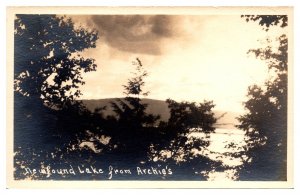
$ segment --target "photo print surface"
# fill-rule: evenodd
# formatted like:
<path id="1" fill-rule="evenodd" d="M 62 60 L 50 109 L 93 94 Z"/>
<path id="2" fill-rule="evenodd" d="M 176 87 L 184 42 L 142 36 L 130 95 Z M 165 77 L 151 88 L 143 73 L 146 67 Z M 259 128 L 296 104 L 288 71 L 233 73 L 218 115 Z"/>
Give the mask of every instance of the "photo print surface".
<path id="1" fill-rule="evenodd" d="M 177 10 L 152 8 L 144 12 L 124 8 L 125 12 L 109 13 L 100 11 L 67 13 L 58 12 L 54 13 L 26 12 L 11 8 L 12 63 L 11 82 L 12 105 L 11 120 L 12 128 L 7 130 L 12 136 L 12 153 L 11 158 L 13 162 L 12 179 L 16 181 L 142 181 L 257 181 L 269 181 L 286 182 L 290 180 L 288 166 L 289 141 L 288 134 L 291 130 L 288 125 L 289 92 L 288 87 L 291 81 L 288 72 L 292 64 L 289 60 L 291 31 L 292 9 L 285 7 L 279 8 L 264 13 L 263 8 L 258 12 L 235 8 L 230 12 L 208 12 L 199 8 Z"/>

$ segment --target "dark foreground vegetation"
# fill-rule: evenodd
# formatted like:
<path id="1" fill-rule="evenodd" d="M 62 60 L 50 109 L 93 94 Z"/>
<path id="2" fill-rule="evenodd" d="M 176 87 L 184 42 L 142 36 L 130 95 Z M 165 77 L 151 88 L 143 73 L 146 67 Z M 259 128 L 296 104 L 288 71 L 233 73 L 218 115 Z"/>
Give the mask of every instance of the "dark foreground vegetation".
<path id="1" fill-rule="evenodd" d="M 88 109 L 84 103 L 77 100 L 81 94 L 79 86 L 85 84 L 82 77 L 83 73 L 97 70 L 94 60 L 80 56 L 80 52 L 86 49 L 95 47 L 99 34 L 95 31 L 79 27 L 75 28 L 71 19 L 54 15 L 17 15 L 15 22 L 14 85 L 14 175 L 15 179 L 27 179 L 104 180 L 108 179 L 127 180 L 207 180 L 207 172 L 212 170 L 221 171 L 227 168 L 221 161 L 214 161 L 201 152 L 209 146 L 209 135 L 214 132 L 217 119 L 212 110 L 215 106 L 213 101 L 193 102 L 177 102 L 171 99 L 166 100 L 169 114 L 167 118 L 147 112 L 148 104 L 142 102 L 142 97 L 146 97 L 150 92 L 144 90 L 144 79 L 148 74 L 139 58 L 132 63 L 136 70 L 124 86 L 124 98 L 116 99 L 109 102 L 109 106 L 99 107 L 92 111 Z M 267 81 L 264 87 L 251 86 L 248 93 L 249 99 L 245 104 L 248 114 L 239 117 L 239 128 L 244 130 L 246 134 L 246 146 L 240 153 L 232 155 L 244 159 L 244 165 L 240 167 L 240 180 L 286 180 L 287 84 L 287 39 L 284 35 L 278 38 L 280 44 L 277 52 L 270 47 L 263 49 L 251 50 L 256 56 L 267 61 L 270 69 L 275 71 L 275 77 Z M 279 24 L 275 21 L 286 22 L 285 17 L 272 17 L 267 20 L 267 30 L 270 26 Z M 245 16 L 247 21 L 260 19 L 253 16 Z M 194 133 L 202 134 L 201 138 L 190 135 Z M 261 16 L 262 26 L 266 18 Z"/>

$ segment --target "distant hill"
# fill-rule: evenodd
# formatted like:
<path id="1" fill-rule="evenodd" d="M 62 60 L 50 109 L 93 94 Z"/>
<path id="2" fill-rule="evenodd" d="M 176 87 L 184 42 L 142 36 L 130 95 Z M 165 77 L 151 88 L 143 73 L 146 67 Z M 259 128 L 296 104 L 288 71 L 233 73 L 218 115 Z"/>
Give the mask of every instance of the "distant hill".
<path id="1" fill-rule="evenodd" d="M 160 115 L 162 121 L 167 121 L 169 118 L 170 117 L 169 110 L 168 106 L 165 101 L 150 99 L 142 99 L 142 103 L 144 104 L 148 104 L 148 106 L 146 110 L 147 113 L 156 115 Z M 106 107 L 106 109 L 104 112 L 104 114 L 105 116 L 110 115 L 114 115 L 113 109 L 110 104 L 112 102 L 116 102 L 117 104 L 117 99 L 119 98 L 109 98 L 107 99 L 100 99 L 86 100 L 82 100 L 85 105 L 87 108 L 89 110 L 93 112 L 96 108 Z"/>
<path id="2" fill-rule="evenodd" d="M 162 121 L 166 121 L 169 119 L 170 115 L 168 105 L 165 101 L 152 99 L 145 98 L 141 100 L 143 104 L 148 104 L 148 106 L 146 110 L 147 113 L 155 115 L 160 115 Z M 113 102 L 117 102 L 117 98 L 108 98 L 106 99 L 98 99 L 82 100 L 82 101 L 87 108 L 89 110 L 93 113 L 96 108 L 106 107 L 105 111 L 104 112 L 104 116 L 113 115 L 114 115 L 114 113 L 110 103 Z M 234 125 L 237 124 L 237 120 L 235 119 L 238 115 L 239 114 L 233 112 L 227 111 L 214 111 L 216 117 L 221 119 L 217 120 L 216 128 L 223 128 L 225 129 L 234 128 Z"/>

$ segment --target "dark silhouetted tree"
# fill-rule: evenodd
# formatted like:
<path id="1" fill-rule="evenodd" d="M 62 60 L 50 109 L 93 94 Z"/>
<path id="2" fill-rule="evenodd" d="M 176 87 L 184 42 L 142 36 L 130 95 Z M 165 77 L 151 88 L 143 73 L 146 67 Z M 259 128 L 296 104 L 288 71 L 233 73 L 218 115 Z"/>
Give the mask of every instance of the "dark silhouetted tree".
<path id="1" fill-rule="evenodd" d="M 50 107 L 62 108 L 67 103 L 79 97 L 81 93 L 78 86 L 85 84 L 82 77 L 82 72 L 96 71 L 96 66 L 93 59 L 81 57 L 80 52 L 86 49 L 95 47 L 98 36 L 97 32 L 92 30 L 88 30 L 81 27 L 75 28 L 74 24 L 71 19 L 63 16 L 61 17 L 54 15 L 30 15 L 16 15 L 15 24 L 14 49 L 14 77 L 15 91 L 25 96 L 33 98 L 37 101 L 41 100 L 45 104 Z"/>
<path id="2" fill-rule="evenodd" d="M 16 130 L 21 129 L 25 130 L 28 125 L 29 132 L 40 133 L 44 132 L 48 129 L 58 129 L 55 125 L 58 118 L 72 116 L 69 111 L 69 115 L 64 113 L 56 114 L 54 110 L 49 108 L 54 108 L 55 110 L 70 109 L 71 112 L 83 109 L 82 105 L 74 100 L 81 95 L 79 86 L 84 84 L 82 73 L 96 70 L 96 66 L 93 59 L 85 58 L 81 57 L 80 52 L 86 49 L 95 47 L 98 36 L 97 32 L 79 27 L 75 27 L 71 19 L 64 16 L 60 17 L 55 15 L 33 15 L 27 14 L 25 15 L 16 15 L 14 37 L 14 69 L 15 111 Z"/>
<path id="3" fill-rule="evenodd" d="M 253 53 L 258 58 L 266 62 L 271 76 L 263 86 L 254 85 L 249 87 L 247 96 L 248 100 L 244 103 L 245 108 L 248 112 L 238 118 L 240 123 L 237 127 L 244 130 L 246 136 L 245 141 L 246 143 L 245 152 L 240 155 L 247 155 L 243 169 L 241 170 L 240 177 L 241 180 L 286 180 L 287 140 L 287 87 L 288 79 L 287 75 L 288 69 L 288 40 L 286 35 L 282 35 L 275 40 L 279 47 L 271 46 L 270 39 L 266 48 L 252 49 L 248 53 Z M 283 27 L 287 26 L 287 16 L 248 16 L 247 20 L 260 20 L 259 24 L 268 28 L 273 25 L 279 25 Z"/>
<path id="4" fill-rule="evenodd" d="M 211 109 L 215 106 L 212 101 L 205 101 L 202 103 L 197 104 L 194 102 L 181 102 L 179 103 L 173 100 L 169 99 L 166 101 L 168 104 L 169 109 L 170 107 L 170 117 L 168 122 L 168 126 L 183 130 L 194 128 L 199 128 L 205 133 L 209 133 L 213 132 L 215 128 L 213 126 L 214 123 L 216 123 L 216 119 L 214 116 L 214 114 Z"/>
<path id="5" fill-rule="evenodd" d="M 148 129 L 154 128 L 155 123 L 160 117 L 155 115 L 149 114 L 146 111 L 148 105 L 142 102 L 141 96 L 146 97 L 150 92 L 145 92 L 143 88 L 145 84 L 144 79 L 148 74 L 144 69 L 141 62 L 138 58 L 132 63 L 135 67 L 135 72 L 132 73 L 133 77 L 129 79 L 126 85 L 123 85 L 124 89 L 124 93 L 126 97 L 122 99 L 121 98 L 114 102 L 110 102 L 116 115 L 115 126 L 111 132 L 112 139 L 112 143 L 116 143 L 125 152 L 129 152 L 138 154 L 140 153 L 147 154 L 147 150 L 149 146 L 149 142 L 152 136 Z"/>
<path id="6" fill-rule="evenodd" d="M 209 139 L 210 133 L 214 132 L 215 128 L 213 126 L 217 121 L 212 110 L 215 106 L 212 101 L 206 101 L 198 104 L 194 102 L 177 102 L 168 98 L 166 101 L 170 110 L 170 117 L 167 123 L 161 121 L 160 126 L 161 135 L 158 142 L 155 142 L 152 147 L 149 155 L 152 160 L 162 161 L 177 166 L 176 169 L 177 174 L 188 174 L 190 178 L 194 177 L 198 179 L 202 177 L 203 181 L 205 177 L 200 175 L 200 172 L 210 168 L 218 163 L 212 161 L 202 153 L 205 148 L 209 146 Z"/>
<path id="7" fill-rule="evenodd" d="M 14 34 L 14 134 L 15 170 L 15 179 L 21 179 L 25 177 L 23 167 L 33 167 L 38 168 L 43 164 L 51 163 L 53 167 L 64 161 L 66 153 L 66 147 L 71 141 L 77 137 L 77 133 L 87 127 L 90 127 L 90 123 L 87 119 L 91 114 L 84 108 L 82 104 L 74 100 L 81 95 L 79 88 L 84 82 L 82 76 L 83 72 L 96 71 L 96 65 L 93 59 L 87 58 L 83 58 L 80 53 L 86 49 L 95 47 L 98 36 L 96 31 L 85 29 L 81 27 L 75 27 L 71 19 L 65 16 L 45 15 L 18 14 L 15 19 Z"/>
<path id="8" fill-rule="evenodd" d="M 145 84 L 144 79 L 148 74 L 143 68 L 141 61 L 137 58 L 133 63 L 136 68 L 132 78 L 128 79 L 127 85 L 123 85 L 124 89 L 124 94 L 127 96 L 123 100 L 119 98 L 117 102 L 112 102 L 112 105 L 120 123 L 123 123 L 129 126 L 136 128 L 144 127 L 153 125 L 159 118 L 159 116 L 155 116 L 151 114 L 146 113 L 147 104 L 143 104 L 140 96 L 146 97 L 149 93 L 149 91 L 145 92 L 143 91 L 143 87 Z"/>
<path id="9" fill-rule="evenodd" d="M 136 61 L 133 61 L 132 64 L 136 67 L 136 71 L 132 73 L 133 75 L 133 77 L 129 79 L 128 80 L 127 85 L 123 85 L 124 89 L 124 94 L 128 97 L 132 97 L 136 96 L 139 98 L 140 95 L 144 96 L 148 96 L 149 92 L 150 91 L 144 92 L 142 88 L 145 84 L 144 79 L 148 75 L 147 71 L 145 71 L 141 62 L 139 58 L 136 58 Z"/>
<path id="10" fill-rule="evenodd" d="M 279 26 L 283 28 L 287 26 L 288 24 L 288 19 L 287 15 L 243 15 L 241 16 L 243 19 L 244 17 L 247 22 L 252 21 L 256 22 L 257 20 L 260 26 L 261 25 L 265 31 L 268 31 L 271 26 Z"/>

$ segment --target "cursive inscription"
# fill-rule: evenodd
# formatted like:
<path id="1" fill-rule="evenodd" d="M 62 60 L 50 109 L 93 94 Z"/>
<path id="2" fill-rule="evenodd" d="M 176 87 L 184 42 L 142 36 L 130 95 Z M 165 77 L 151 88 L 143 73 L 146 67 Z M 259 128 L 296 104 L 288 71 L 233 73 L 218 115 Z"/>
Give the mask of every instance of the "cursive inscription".
<path id="1" fill-rule="evenodd" d="M 164 166 L 159 165 L 155 166 L 145 167 L 136 166 L 135 168 L 125 168 L 115 167 L 111 165 L 110 165 L 105 169 L 106 168 L 101 168 L 91 165 L 90 166 L 84 165 L 77 165 L 75 166 L 69 165 L 63 168 L 52 168 L 50 165 L 46 167 L 44 166 L 40 168 L 33 168 L 25 167 L 24 170 L 24 175 L 29 176 L 27 177 L 35 176 L 38 178 L 39 175 L 44 175 L 47 177 L 49 177 L 53 175 L 59 175 L 63 176 L 68 175 L 94 175 L 92 176 L 99 175 L 103 175 L 103 177 L 108 179 L 109 180 L 110 180 L 117 176 L 120 177 L 120 176 L 124 177 L 132 175 L 140 176 L 151 175 L 165 176 L 172 175 L 173 173 L 172 169 L 167 166 L 162 167 Z"/>

